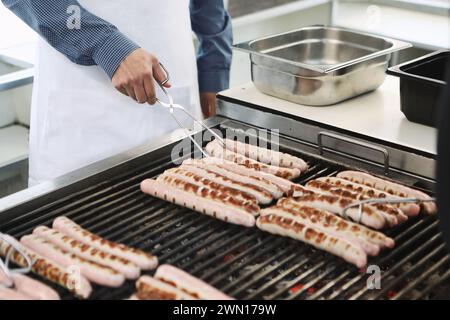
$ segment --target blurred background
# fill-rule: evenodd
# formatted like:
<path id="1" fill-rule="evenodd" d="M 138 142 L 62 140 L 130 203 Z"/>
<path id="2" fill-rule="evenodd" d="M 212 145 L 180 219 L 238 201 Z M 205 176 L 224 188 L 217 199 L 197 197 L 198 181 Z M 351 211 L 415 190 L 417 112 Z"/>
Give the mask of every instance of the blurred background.
<path id="1" fill-rule="evenodd" d="M 450 0 L 230 0 L 225 2 L 233 19 L 234 39 L 235 43 L 284 32 L 306 26 L 320 24 L 345 27 L 406 41 L 414 44 L 413 48 L 401 51 L 393 56 L 391 64 L 397 64 L 442 48 L 450 48 Z M 4 7 L 0 4 L 0 197 L 25 188 L 27 184 L 28 158 L 28 137 L 32 84 L 32 69 L 35 58 L 36 34 Z M 231 87 L 251 81 L 248 54 L 235 52 L 231 76 Z"/>

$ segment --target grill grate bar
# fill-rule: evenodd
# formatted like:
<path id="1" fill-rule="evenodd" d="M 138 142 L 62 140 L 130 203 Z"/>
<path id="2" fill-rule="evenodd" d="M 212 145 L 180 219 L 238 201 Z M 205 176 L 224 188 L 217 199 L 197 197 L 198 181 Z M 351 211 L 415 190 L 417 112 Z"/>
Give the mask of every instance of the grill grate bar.
<path id="1" fill-rule="evenodd" d="M 127 189 L 132 187 L 127 185 L 134 182 L 135 184 L 140 183 L 141 178 L 146 176 L 150 177 L 157 172 L 162 171 L 171 166 L 170 157 L 165 157 L 157 161 L 151 165 L 142 166 L 132 172 L 128 172 L 115 178 L 116 184 L 111 186 L 112 180 L 106 180 L 97 184 L 64 197 L 37 208 L 5 223 L 4 227 L 7 232 L 11 234 L 16 234 L 20 230 L 25 228 L 32 229 L 32 225 L 49 224 L 44 221 L 52 220 L 56 217 L 63 215 L 64 211 L 69 211 L 73 208 L 78 208 L 84 203 L 88 203 L 93 204 L 94 199 L 105 197 L 110 198 L 116 190 L 122 188 L 122 193 L 126 193 Z"/>
<path id="2" fill-rule="evenodd" d="M 277 271 L 280 267 L 291 262 L 291 261 L 300 259 L 296 253 L 292 251 L 292 253 L 280 261 L 275 263 L 271 262 L 273 265 L 265 270 L 264 269 L 252 277 L 253 278 L 231 292 L 232 296 L 242 296 L 243 292 L 254 286 L 259 282 L 270 274 Z M 265 289 L 264 285 L 258 286 L 258 290 L 251 293 L 243 299 L 251 299 L 252 295 L 256 296 Z M 301 253 L 307 250 L 305 247 L 300 253 Z"/>
<path id="3" fill-rule="evenodd" d="M 53 219 L 61 215 L 65 215 L 100 236 L 157 254 L 160 262 L 172 264 L 204 280 L 236 298 L 249 299 L 291 299 L 356 298 L 370 298 L 383 297 L 387 291 L 401 287 L 394 299 L 404 297 L 418 290 L 421 296 L 428 294 L 440 283 L 448 280 L 450 273 L 446 270 L 442 271 L 449 263 L 450 255 L 444 256 L 436 217 L 420 217 L 412 219 L 398 227 L 388 230 L 387 234 L 395 239 L 396 247 L 392 250 L 383 252 L 368 263 L 383 266 L 382 281 L 401 272 L 404 263 L 414 263 L 412 267 L 385 288 L 384 292 L 368 293 L 364 289 L 366 274 L 347 264 L 343 260 L 298 241 L 262 232 L 255 228 L 246 228 L 225 223 L 141 193 L 139 185 L 144 178 L 152 178 L 174 165 L 168 155 L 131 168 L 128 163 L 122 173 L 96 180 L 95 184 L 22 213 L 0 227 L 1 231 L 17 237 L 30 232 L 38 225 L 50 225 Z M 301 157 L 311 166 L 296 182 L 303 184 L 320 176 L 332 176 L 342 170 L 351 169 L 315 156 L 306 156 L 293 149 L 288 152 Z M 127 281 L 125 285 L 116 289 L 94 286 L 93 299 L 127 299 L 135 290 L 133 281 Z M 74 298 L 67 291 L 61 288 L 56 288 L 63 298 Z"/>
<path id="4" fill-rule="evenodd" d="M 181 217 L 178 219 L 173 220 L 157 230 L 157 232 L 146 233 L 145 238 L 154 238 L 147 241 L 146 248 L 155 243 L 162 243 L 161 239 L 169 237 L 181 231 L 183 231 L 200 222 L 204 220 L 201 217 L 194 215 L 189 217 Z M 174 228 L 170 231 L 167 231 L 172 228 Z M 186 222 L 183 221 L 186 220 Z"/>
<path id="5" fill-rule="evenodd" d="M 248 299 L 252 299 L 262 294 L 265 290 L 270 288 L 270 287 L 274 286 L 286 277 L 297 270 L 299 270 L 303 267 L 309 262 L 313 261 L 322 254 L 318 251 L 315 251 L 313 255 L 310 257 L 303 257 L 305 256 L 296 257 L 294 254 L 294 258 L 298 258 L 301 260 L 292 266 L 288 269 L 284 271 L 274 278 L 266 283 L 257 290 L 253 292 L 245 298 Z M 273 270 L 271 271 L 275 271 L 278 267 L 278 266 Z"/>
<path id="6" fill-rule="evenodd" d="M 412 246 L 417 239 L 425 235 L 429 232 L 434 228 L 436 228 L 437 222 L 434 223 L 423 229 L 417 233 L 414 233 L 421 229 L 418 227 L 422 225 L 423 221 L 419 221 L 410 228 L 406 230 L 403 234 L 399 235 L 396 239 L 404 237 L 408 234 L 413 234 L 414 236 L 400 245 L 397 245 L 397 248 L 387 254 L 384 254 L 372 262 L 369 263 L 381 266 L 391 260 L 397 255 Z M 356 284 L 365 278 L 366 274 L 360 273 L 345 284 L 338 288 L 334 288 L 334 292 L 326 299 L 335 299 Z"/>
<path id="7" fill-rule="evenodd" d="M 182 265 L 181 261 L 185 259 L 186 259 L 190 262 L 195 259 L 199 260 L 203 258 L 204 254 L 201 255 L 191 259 L 189 259 L 190 256 L 195 255 L 195 253 L 200 251 L 201 249 L 205 247 L 205 242 L 206 244 L 211 243 L 213 243 L 224 237 L 226 237 L 226 235 L 230 233 L 229 230 L 224 230 L 220 232 L 215 234 L 209 238 L 210 237 L 203 237 L 206 238 L 203 242 L 198 242 L 193 245 L 195 246 L 193 246 L 184 252 L 179 254 L 179 255 L 170 259 L 171 263 L 177 265 Z M 236 235 L 233 237 L 237 238 L 240 236 Z M 241 232 L 242 235 L 245 232 Z M 208 254 L 208 252 L 205 253 Z"/>
<path id="8" fill-rule="evenodd" d="M 109 216 L 111 217 L 111 213 L 107 212 L 102 216 L 103 220 L 89 227 L 85 224 L 86 227 L 90 230 L 94 232 L 96 231 L 104 235 L 108 234 L 112 238 L 117 238 L 121 234 L 141 225 L 141 220 L 137 220 L 141 218 L 147 219 L 151 219 L 157 217 L 160 212 L 167 209 L 167 205 L 163 203 L 154 201 L 152 202 L 148 202 L 148 205 L 139 206 L 130 208 L 131 209 L 126 210 L 126 215 L 129 218 L 119 219 L 124 216 L 122 213 L 114 215 L 114 223 L 110 220 L 104 219 Z"/>
<path id="9" fill-rule="evenodd" d="M 417 296 L 417 299 L 420 299 L 426 296 L 433 290 L 437 287 L 436 286 L 450 279 L 450 268 L 436 281 L 434 281 L 431 283 L 424 289 L 419 293 L 421 294 Z"/>
<path id="10" fill-rule="evenodd" d="M 258 269 L 262 269 L 263 270 L 269 265 L 276 261 L 283 256 L 291 257 L 293 251 L 296 246 L 292 244 L 285 250 L 278 250 L 271 258 L 266 260 L 262 263 L 258 265 Z M 223 286 L 221 286 L 222 290 L 227 291 L 231 288 L 235 286 L 238 282 L 241 283 L 246 279 L 251 277 L 255 275 L 253 270 L 251 270 L 239 275 L 239 281 L 230 282 Z M 233 293 L 235 294 L 246 289 L 246 288 L 252 284 L 248 282 L 243 284 Z M 291 255 L 287 254 L 291 253 Z"/>
<path id="11" fill-rule="evenodd" d="M 270 252 L 273 252 L 277 245 L 282 243 L 282 241 L 276 241 L 281 239 L 276 239 L 271 245 L 262 250 L 254 251 L 254 255 L 250 257 L 245 257 L 247 258 L 244 264 L 236 264 L 232 269 L 230 266 L 230 269 L 213 278 L 213 279 L 209 281 L 212 285 L 218 285 L 218 283 L 238 272 L 244 268 L 251 265 L 255 261 L 262 256 Z M 217 274 L 216 269 L 214 272 L 210 272 L 214 275 Z M 228 265 L 232 265 L 232 261 L 229 261 Z M 240 281 L 242 281 L 242 277 L 240 277 Z M 220 269 L 224 269 L 224 267 Z"/>
<path id="12" fill-rule="evenodd" d="M 330 259 L 327 259 L 328 261 L 322 260 L 312 266 L 292 280 L 288 282 L 288 284 L 278 290 L 267 297 L 267 299 L 271 300 L 279 298 L 281 295 L 295 286 L 302 280 L 306 278 L 317 270 L 319 270 L 329 262 Z"/>
<path id="13" fill-rule="evenodd" d="M 408 294 L 420 283 L 434 273 L 445 264 L 450 262 L 450 255 L 448 254 L 442 258 L 435 264 L 425 272 L 421 274 L 421 275 L 417 277 L 401 290 L 399 291 L 395 297 L 393 297 L 393 300 L 397 300 L 401 299 Z"/>
<path id="14" fill-rule="evenodd" d="M 374 299 L 383 297 L 389 290 L 397 287 L 409 276 L 423 271 L 422 267 L 431 261 L 435 260 L 437 255 L 441 254 L 444 250 L 445 245 L 443 243 L 437 247 L 418 261 L 414 263 L 414 267 L 408 270 L 403 270 L 395 275 L 395 281 L 390 282 L 386 285 L 379 291 L 375 294 L 369 299 Z M 433 248 L 427 248 L 435 244 L 439 244 L 439 236 L 435 236 L 422 246 L 419 251 L 415 251 L 414 253 L 409 256 L 405 258 L 400 262 L 393 268 L 389 270 L 390 274 L 394 273 L 394 269 L 400 269 L 406 262 L 414 259 L 421 253 L 426 253 Z"/>
<path id="15" fill-rule="evenodd" d="M 196 256 L 194 259 L 190 259 L 187 263 L 181 264 L 184 269 L 191 270 L 192 266 L 197 263 L 200 263 L 200 261 L 205 259 L 210 256 L 213 256 L 223 248 L 231 244 L 237 239 L 247 237 L 244 241 L 248 240 L 248 234 L 250 233 L 245 229 L 240 232 L 229 238 L 223 242 L 214 243 L 211 241 L 206 240 L 206 244 L 202 245 L 209 248 L 205 252 L 200 255 Z M 196 249 L 189 253 L 192 254 Z M 225 236 L 228 232 L 224 232 Z M 211 245 L 208 247 L 209 243 Z"/>
<path id="16" fill-rule="evenodd" d="M 136 191 L 132 193 L 136 195 L 126 202 L 123 198 L 113 201 L 104 205 L 96 207 L 94 209 L 86 211 L 84 215 L 77 215 L 75 219 L 80 223 L 83 223 L 83 225 L 93 231 L 101 229 L 103 225 L 108 224 L 110 220 L 106 218 L 113 218 L 117 220 L 125 216 L 129 213 L 140 209 L 145 206 L 148 207 L 156 201 L 150 201 Z M 73 216 L 74 212 L 69 213 Z"/>
<path id="17" fill-rule="evenodd" d="M 239 269 L 243 268 L 248 265 L 259 257 L 266 253 L 275 249 L 277 245 L 281 243 L 281 239 L 277 239 L 265 238 L 262 242 L 258 243 L 230 259 L 216 268 L 207 273 L 202 276 L 203 279 L 208 279 L 213 278 L 208 282 L 214 285 L 230 275 L 234 273 Z M 246 259 L 245 263 L 241 264 L 236 264 L 232 269 L 231 267 L 234 263 L 245 257 Z M 259 249 L 258 247 L 263 247 L 270 242 L 269 246 L 268 246 L 263 249 Z M 219 272 L 228 268 L 228 270 L 219 274 Z"/>
<path id="18" fill-rule="evenodd" d="M 341 263 L 338 263 L 334 266 L 330 268 L 325 272 L 319 273 L 319 275 L 318 276 L 307 283 L 299 290 L 288 298 L 290 300 L 296 299 L 306 292 L 309 288 L 310 289 L 320 281 L 333 272 L 334 272 L 343 265 L 343 262 L 339 262 Z"/>
<path id="19" fill-rule="evenodd" d="M 145 225 L 145 228 L 141 228 L 118 239 L 117 241 L 120 242 L 129 243 L 133 246 L 137 246 L 140 242 L 144 241 L 161 232 L 179 223 L 184 220 L 195 217 L 196 213 L 189 211 L 183 208 L 177 208 L 177 209 L 167 214 L 162 218 Z M 153 228 L 167 221 L 171 221 L 169 223 L 160 227 L 156 229 L 152 229 Z M 180 212 L 182 215 L 175 219 Z M 150 232 L 145 232 L 151 229 L 153 230 Z M 130 241 L 131 238 L 136 238 L 132 241 Z"/>
<path id="20" fill-rule="evenodd" d="M 392 267 L 386 272 L 382 275 L 382 280 L 392 274 L 401 267 L 405 265 L 405 263 L 414 258 L 420 254 L 425 252 L 431 246 L 440 240 L 440 235 L 435 235 L 418 249 L 417 249 L 398 262 L 395 266 Z M 351 297 L 351 299 L 356 299 L 360 297 L 367 292 L 368 288 L 369 287 L 365 286 L 358 292 Z M 392 287 L 400 282 L 401 277 L 396 277 L 395 281 L 390 283 L 389 287 Z"/>
<path id="21" fill-rule="evenodd" d="M 162 237 L 158 242 L 164 241 L 164 245 L 159 244 L 158 247 L 153 249 L 152 251 L 154 254 L 158 254 L 163 251 L 170 248 L 174 245 L 180 243 L 184 239 L 189 239 L 189 241 L 184 243 L 185 246 L 198 241 L 202 238 L 206 238 L 208 236 L 212 233 L 216 231 L 214 220 L 212 220 L 205 223 L 201 223 L 195 228 L 187 232 L 183 232 L 186 226 L 191 226 L 189 225 L 184 225 L 176 230 L 176 233 L 181 233 L 177 237 L 167 241 L 163 240 L 172 236 L 172 233 L 169 233 Z M 174 254 L 176 249 L 178 251 L 184 247 L 178 245 L 175 250 L 172 250 L 170 254 Z M 199 234 L 194 238 L 190 238 L 190 236 L 195 234 Z M 202 230 L 207 229 L 207 232 Z"/>
<path id="22" fill-rule="evenodd" d="M 312 300 L 317 299 L 323 297 L 324 293 L 328 291 L 338 285 L 338 283 L 345 279 L 348 275 L 352 273 L 352 272 L 347 270 L 342 273 L 336 278 L 332 280 L 329 280 L 327 284 L 318 290 L 314 293 L 307 297 L 308 300 Z"/>
<path id="23" fill-rule="evenodd" d="M 195 267 L 191 268 L 192 271 L 191 271 L 193 275 L 199 275 L 209 266 L 224 259 L 224 257 L 229 255 L 240 250 L 242 247 L 246 247 L 246 244 L 251 242 L 257 239 L 260 235 L 261 234 L 255 233 L 255 234 L 247 235 L 247 238 L 245 238 L 232 245 L 231 247 L 227 248 L 224 252 L 220 254 L 215 254 L 217 255 L 213 258 L 209 259 L 200 264 Z"/>

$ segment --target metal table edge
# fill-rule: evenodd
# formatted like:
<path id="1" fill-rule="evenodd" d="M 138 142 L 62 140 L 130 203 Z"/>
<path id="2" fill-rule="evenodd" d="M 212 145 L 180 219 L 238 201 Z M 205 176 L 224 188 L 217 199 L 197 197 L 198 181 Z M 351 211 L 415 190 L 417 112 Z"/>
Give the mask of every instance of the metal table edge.
<path id="1" fill-rule="evenodd" d="M 50 180 L 29 188 L 10 195 L 0 199 L 0 215 L 5 212 L 27 202 L 38 198 L 50 193 L 81 181 L 105 171 L 113 168 L 130 161 L 180 141 L 187 137 L 186 134 L 174 136 L 172 132 L 158 139 L 157 142 L 152 142 L 141 145 L 113 156 L 103 159 L 54 179 Z M 219 116 L 204 120 L 205 125 L 210 128 L 226 123 L 228 120 Z M 191 131 L 191 136 L 203 131 L 203 129 L 196 129 Z"/>

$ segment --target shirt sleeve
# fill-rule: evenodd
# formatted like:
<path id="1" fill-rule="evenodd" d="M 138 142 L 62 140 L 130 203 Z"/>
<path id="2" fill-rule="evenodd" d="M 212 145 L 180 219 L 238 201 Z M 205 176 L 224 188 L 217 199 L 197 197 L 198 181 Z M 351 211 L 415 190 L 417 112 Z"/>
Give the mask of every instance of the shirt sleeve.
<path id="1" fill-rule="evenodd" d="M 80 5 L 77 0 L 1 0 L 6 6 L 57 50 L 64 54 L 70 61 L 82 65 L 99 65 L 111 79 L 121 62 L 133 51 L 140 47 L 125 36 L 113 25 L 89 12 Z M 71 19 L 79 19 L 79 25 L 73 24 Z M 79 18 L 75 16 L 79 13 Z"/>
<path id="2" fill-rule="evenodd" d="M 199 42 L 199 46 L 197 54 L 198 77 L 200 90 L 202 92 L 219 92 L 229 87 L 229 81 L 230 69 L 232 58 L 232 44 L 233 40 L 232 35 L 231 19 L 224 7 L 223 0 L 191 0 L 190 6 L 192 29 L 197 35 Z"/>

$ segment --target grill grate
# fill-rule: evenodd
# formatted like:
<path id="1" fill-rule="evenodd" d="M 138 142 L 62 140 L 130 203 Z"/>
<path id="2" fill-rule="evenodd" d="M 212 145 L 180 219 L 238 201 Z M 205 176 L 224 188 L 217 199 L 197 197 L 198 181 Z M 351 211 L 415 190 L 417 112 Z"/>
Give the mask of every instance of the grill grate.
<path id="1" fill-rule="evenodd" d="M 84 227 L 106 238 L 145 250 L 158 255 L 160 262 L 173 264 L 206 281 L 226 293 L 240 299 L 379 299 L 432 298 L 436 287 L 450 280 L 450 259 L 441 240 L 436 217 L 420 217 L 411 219 L 406 223 L 386 232 L 396 240 L 396 248 L 383 252 L 368 263 L 380 266 L 382 273 L 382 290 L 369 290 L 365 284 L 369 275 L 364 270 L 360 270 L 329 254 L 315 249 L 300 242 L 267 234 L 254 228 L 250 229 L 225 223 L 140 193 L 139 184 L 144 178 L 154 177 L 172 166 L 169 156 L 158 160 L 91 186 L 17 216 L 0 226 L 0 231 L 20 238 L 41 224 L 50 226 L 53 219 L 61 215 L 66 215 Z M 320 176 L 331 176 L 346 168 L 331 162 L 297 153 L 309 162 L 310 168 L 297 182 L 303 183 Z M 113 289 L 95 286 L 91 299 L 125 299 L 134 292 L 134 281 L 129 281 L 119 289 Z M 53 285 L 66 300 L 73 298 L 66 290 Z"/>

